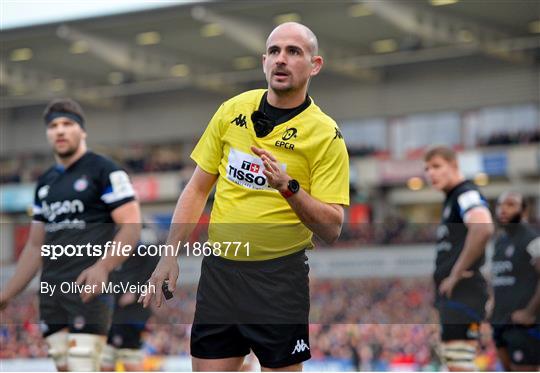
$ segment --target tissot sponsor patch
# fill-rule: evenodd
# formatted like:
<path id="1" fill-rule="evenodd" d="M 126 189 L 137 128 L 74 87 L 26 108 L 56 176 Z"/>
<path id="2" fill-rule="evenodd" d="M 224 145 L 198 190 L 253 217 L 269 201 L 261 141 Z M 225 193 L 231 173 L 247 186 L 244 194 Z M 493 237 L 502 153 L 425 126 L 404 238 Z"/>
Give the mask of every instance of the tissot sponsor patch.
<path id="1" fill-rule="evenodd" d="M 260 158 L 256 156 L 242 152 L 231 147 L 228 158 L 227 171 L 227 178 L 237 184 L 256 190 L 267 190 L 272 189 L 268 184 L 265 176 L 263 173 L 264 167 Z M 285 169 L 285 165 L 280 165 L 284 171 Z"/>

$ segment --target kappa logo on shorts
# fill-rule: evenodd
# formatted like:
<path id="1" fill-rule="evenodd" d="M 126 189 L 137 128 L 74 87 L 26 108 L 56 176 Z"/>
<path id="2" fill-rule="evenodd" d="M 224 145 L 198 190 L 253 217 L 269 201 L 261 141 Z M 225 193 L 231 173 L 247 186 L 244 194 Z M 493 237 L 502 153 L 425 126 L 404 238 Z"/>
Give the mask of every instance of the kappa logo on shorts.
<path id="1" fill-rule="evenodd" d="M 291 354 L 292 355 L 293 355 L 298 352 L 298 353 L 303 352 L 307 349 L 308 350 L 310 350 L 309 346 L 305 343 L 303 339 L 298 339 L 300 340 L 297 340 L 295 347 Z"/>

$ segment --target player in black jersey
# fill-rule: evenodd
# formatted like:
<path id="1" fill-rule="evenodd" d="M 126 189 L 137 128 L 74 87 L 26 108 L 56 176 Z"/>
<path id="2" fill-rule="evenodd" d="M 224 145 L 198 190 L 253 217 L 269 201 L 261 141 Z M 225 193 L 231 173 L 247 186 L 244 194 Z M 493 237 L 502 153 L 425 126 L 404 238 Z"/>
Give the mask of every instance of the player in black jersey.
<path id="1" fill-rule="evenodd" d="M 151 313 L 151 310 L 136 302 L 140 295 L 132 292 L 127 293 L 115 294 L 115 301 L 112 322 L 107 339 L 107 343 L 101 357 L 101 371 L 115 371 L 117 364 L 121 364 L 121 369 L 128 371 L 143 371 L 142 336 Z M 144 225 L 141 234 L 141 245 L 139 250 L 111 274 L 111 281 L 118 283 L 124 282 L 133 283 L 144 283 L 151 275 L 159 260 L 158 256 L 151 256 L 145 248 L 152 244 L 157 244 L 157 237 L 150 225 Z"/>
<path id="2" fill-rule="evenodd" d="M 485 280 L 479 270 L 484 261 L 485 247 L 494 230 L 491 216 L 485 199 L 474 184 L 465 180 L 459 169 L 456 154 L 452 149 L 442 146 L 431 148 L 425 155 L 425 167 L 427 176 L 434 188 L 444 192 L 446 196 L 443 207 L 442 219 L 437 231 L 437 252 L 434 279 L 436 290 L 435 304 L 439 313 L 441 326 L 442 354 L 448 369 L 454 371 L 475 369 L 474 363 L 480 322 L 484 319 L 487 296 L 487 288 Z"/>
<path id="3" fill-rule="evenodd" d="M 56 163 L 37 179 L 33 218 L 28 241 L 18 262 L 15 273 L 0 294 L 0 308 L 4 308 L 10 300 L 25 288 L 41 267 L 40 299 L 40 315 L 44 336 L 49 346 L 49 353 L 59 370 L 99 371 L 99 356 L 104 345 L 111 317 L 111 296 L 101 294 L 111 271 L 127 258 L 124 253 L 103 252 L 110 241 L 127 248 L 137 243 L 140 230 L 140 212 L 132 186 L 126 173 L 110 160 L 87 150 L 83 111 L 78 103 L 70 99 L 57 99 L 48 104 L 44 113 L 47 138 L 53 150 Z"/>
<path id="4" fill-rule="evenodd" d="M 524 371 L 538 371 L 540 364 L 540 234 L 524 221 L 526 214 L 526 204 L 522 194 L 515 192 L 506 192 L 499 197 L 496 211 L 497 219 L 502 229 L 501 234 L 497 236 L 492 262 L 492 282 L 494 297 L 494 306 L 490 320 L 492 324 L 494 340 L 496 344 L 499 357 L 505 370 Z"/>

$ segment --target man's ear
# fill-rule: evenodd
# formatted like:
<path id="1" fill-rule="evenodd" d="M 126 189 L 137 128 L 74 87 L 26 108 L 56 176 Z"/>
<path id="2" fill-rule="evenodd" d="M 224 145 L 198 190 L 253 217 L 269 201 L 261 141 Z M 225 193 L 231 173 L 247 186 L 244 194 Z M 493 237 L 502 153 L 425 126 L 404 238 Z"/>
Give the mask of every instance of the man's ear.
<path id="1" fill-rule="evenodd" d="M 266 54 L 263 54 L 262 57 L 262 61 L 263 71 L 266 75 L 265 60 L 266 62 Z"/>
<path id="2" fill-rule="evenodd" d="M 310 76 L 314 76 L 318 74 L 322 68 L 324 63 L 323 57 L 321 56 L 313 56 L 311 60 L 311 63 L 313 67 L 312 71 L 310 74 Z"/>

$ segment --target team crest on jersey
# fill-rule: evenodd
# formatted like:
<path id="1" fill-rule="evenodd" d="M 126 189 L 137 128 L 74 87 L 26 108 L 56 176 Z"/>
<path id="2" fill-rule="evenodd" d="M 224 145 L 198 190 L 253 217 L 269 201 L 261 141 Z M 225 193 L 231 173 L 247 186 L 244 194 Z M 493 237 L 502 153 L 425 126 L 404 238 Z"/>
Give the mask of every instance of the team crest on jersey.
<path id="1" fill-rule="evenodd" d="M 87 189 L 88 185 L 88 181 L 85 176 L 83 176 L 75 181 L 73 186 L 76 191 L 81 192 Z"/>
<path id="2" fill-rule="evenodd" d="M 38 197 L 41 199 L 43 199 L 47 197 L 50 187 L 49 185 L 46 185 L 39 188 L 38 193 Z"/>
<path id="3" fill-rule="evenodd" d="M 448 206 L 444 209 L 443 213 L 443 217 L 444 219 L 448 219 L 449 215 L 450 217 L 451 209 L 451 208 L 452 207 Z"/>
<path id="4" fill-rule="evenodd" d="M 515 249 L 514 245 L 510 245 L 506 248 L 505 253 L 506 257 L 512 257 L 515 251 Z"/>

